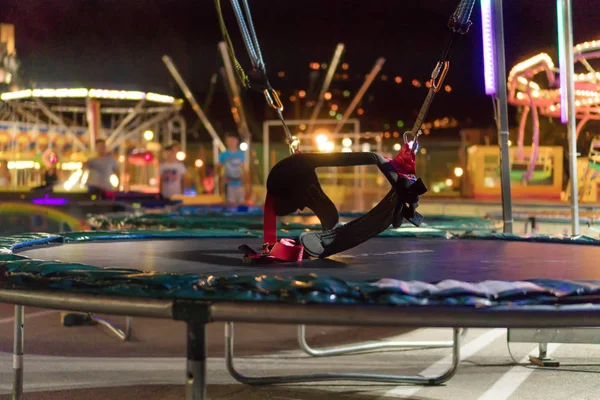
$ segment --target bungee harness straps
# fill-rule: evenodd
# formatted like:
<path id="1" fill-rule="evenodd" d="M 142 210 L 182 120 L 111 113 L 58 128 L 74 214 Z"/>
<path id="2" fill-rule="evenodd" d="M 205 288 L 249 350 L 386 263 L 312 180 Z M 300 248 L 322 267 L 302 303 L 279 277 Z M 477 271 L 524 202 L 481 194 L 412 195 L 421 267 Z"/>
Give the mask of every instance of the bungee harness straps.
<path id="1" fill-rule="evenodd" d="M 283 116 L 283 105 L 276 90 L 273 89 L 268 79 L 266 68 L 258 40 L 252 20 L 249 6 L 247 0 L 241 0 L 243 6 L 243 10 L 241 6 L 239 0 L 230 0 L 252 65 L 252 70 L 247 75 L 235 55 L 235 51 L 222 14 L 221 1 L 215 0 L 215 4 L 217 11 L 220 27 L 224 40 L 227 45 L 229 55 L 232 60 L 235 69 L 239 79 L 244 88 L 254 90 L 263 93 L 268 105 L 276 111 L 278 117 L 281 122 L 285 132 L 287 141 L 291 154 L 296 153 L 295 142 L 290 130 Z"/>
<path id="2" fill-rule="evenodd" d="M 270 172 L 267 181 L 267 192 L 264 209 L 264 238 L 262 251 L 256 251 L 246 245 L 238 247 L 244 254 L 244 263 L 282 262 L 298 262 L 310 256 L 324 258 L 354 247 L 381 233 L 390 226 L 400 227 L 404 219 L 418 227 L 424 218 L 417 212 L 419 197 L 428 191 L 421 179 L 416 177 L 416 155 L 421 128 L 434 97 L 441 87 L 448 72 L 451 46 L 456 35 L 465 35 L 472 24 L 470 18 L 475 0 L 462 0 L 449 20 L 450 37 L 431 75 L 429 90 L 412 129 L 404 133 L 404 144 L 398 154 L 392 159 L 368 152 L 350 153 L 300 153 L 295 147 L 295 142 L 283 116 L 283 106 L 276 92 L 269 83 L 264 62 L 252 20 L 248 0 L 230 0 L 252 65 L 252 71 L 247 75 L 235 56 L 235 52 L 222 15 L 220 0 L 215 1 L 222 33 L 239 79 L 244 87 L 262 92 L 268 104 L 275 109 L 285 131 L 291 155 L 275 165 Z M 317 177 L 316 168 L 330 166 L 356 166 L 361 165 L 376 165 L 391 185 L 390 191 L 376 206 L 363 216 L 345 224 L 339 224 L 339 213 L 336 206 L 324 192 Z M 306 208 L 311 209 L 319 219 L 324 230 L 319 232 L 304 232 L 297 240 L 287 239 L 277 240 L 277 217 L 287 215 Z"/>

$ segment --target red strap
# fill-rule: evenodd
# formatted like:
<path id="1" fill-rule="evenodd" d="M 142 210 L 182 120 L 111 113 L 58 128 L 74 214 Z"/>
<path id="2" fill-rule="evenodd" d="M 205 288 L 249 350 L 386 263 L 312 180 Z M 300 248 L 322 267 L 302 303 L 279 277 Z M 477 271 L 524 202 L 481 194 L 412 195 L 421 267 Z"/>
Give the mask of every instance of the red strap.
<path id="1" fill-rule="evenodd" d="M 277 239 L 277 219 L 275 211 L 275 199 L 267 192 L 264 208 L 263 232 L 264 236 L 264 243 L 272 244 L 276 243 Z"/>
<path id="2" fill-rule="evenodd" d="M 283 239 L 277 242 L 277 218 L 275 210 L 275 199 L 267 192 L 264 208 L 263 231 L 264 239 L 263 243 L 266 245 L 264 254 L 257 254 L 248 257 L 258 259 L 266 256 L 267 258 L 290 262 L 302 261 L 304 252 L 303 246 L 297 245 L 294 241 L 287 239 Z"/>
<path id="3" fill-rule="evenodd" d="M 302 261 L 303 257 L 304 249 L 302 245 L 296 245 L 294 241 L 287 239 L 282 239 L 274 245 L 269 254 L 269 256 L 278 260 L 290 262 L 296 262 Z"/>
<path id="4" fill-rule="evenodd" d="M 398 173 L 405 175 L 416 175 L 416 158 L 415 154 L 410 147 L 408 143 L 405 143 L 400 151 L 393 160 L 390 160 L 392 164 Z"/>

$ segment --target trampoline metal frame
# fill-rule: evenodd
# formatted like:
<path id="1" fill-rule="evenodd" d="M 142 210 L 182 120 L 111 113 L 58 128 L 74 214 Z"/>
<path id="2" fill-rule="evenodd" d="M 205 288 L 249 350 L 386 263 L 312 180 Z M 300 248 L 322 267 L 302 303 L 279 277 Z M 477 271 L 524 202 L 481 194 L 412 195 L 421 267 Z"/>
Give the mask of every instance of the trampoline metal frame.
<path id="1" fill-rule="evenodd" d="M 94 325 L 98 325 L 105 328 L 108 333 L 113 335 L 120 339 L 121 341 L 126 342 L 130 340 L 131 336 L 133 322 L 133 318 L 129 316 L 126 317 L 125 322 L 125 328 L 123 329 L 119 328 L 116 324 L 107 319 L 102 318 L 93 313 L 74 313 L 79 314 L 86 315 L 89 319 Z M 75 324 L 76 327 L 80 324 Z M 63 325 L 65 324 L 63 321 Z"/>
<path id="2" fill-rule="evenodd" d="M 198 300 L 187 300 L 134 298 L 53 291 L 39 291 L 8 289 L 0 289 L 0 302 L 15 304 L 15 324 L 14 363 L 15 381 L 13 387 L 13 399 L 22 399 L 23 387 L 23 306 L 29 306 L 60 310 L 179 320 L 187 323 L 187 358 L 186 399 L 206 400 L 206 336 L 205 325 L 212 322 L 237 322 L 358 326 L 380 326 L 422 328 L 428 327 L 445 328 L 454 328 L 453 365 L 444 375 L 434 378 L 415 379 L 408 377 L 378 376 L 382 379 L 400 379 L 404 382 L 429 385 L 438 384 L 451 378 L 459 365 L 460 327 L 487 328 L 545 328 L 600 327 L 600 304 L 591 304 L 572 306 L 530 306 L 521 308 L 505 306 L 490 308 L 421 306 L 415 307 L 406 307 L 306 304 L 239 302 L 210 302 Z M 378 377 L 355 374 L 322 374 L 302 377 L 270 377 L 261 381 L 254 380 L 251 384 L 264 384 L 322 380 L 361 380 L 372 381 Z M 233 345 L 230 352 L 233 357 Z M 264 379 L 239 377 L 247 379 Z"/>
<path id="3" fill-rule="evenodd" d="M 101 318 L 94 314 L 90 314 L 90 318 L 95 322 L 103 326 L 111 333 L 116 336 L 123 341 L 129 341 L 131 335 L 133 318 L 129 316 L 126 317 L 125 324 L 125 329 L 123 330 L 110 321 L 106 319 Z"/>
<path id="4" fill-rule="evenodd" d="M 453 328 L 452 354 L 452 361 L 450 366 L 443 374 L 433 377 L 427 377 L 416 375 L 411 376 L 355 373 L 324 373 L 300 375 L 290 375 L 258 377 L 249 377 L 244 375 L 237 370 L 234 364 L 234 322 L 227 322 L 225 325 L 225 354 L 226 364 L 228 371 L 233 378 L 242 383 L 250 385 L 261 385 L 282 384 L 346 380 L 359 381 L 429 385 L 439 385 L 445 383 L 455 375 L 460 361 L 461 328 Z M 347 349 L 343 349 L 347 355 Z M 350 352 L 357 352 L 354 349 Z"/>
<path id="5" fill-rule="evenodd" d="M 413 341 L 383 341 L 355 344 L 322 349 L 315 349 L 308 344 L 306 334 L 306 325 L 299 325 L 297 335 L 299 347 L 307 354 L 313 357 L 321 357 L 347 355 L 364 352 L 378 351 L 388 349 L 411 348 L 421 348 L 425 349 L 444 348 L 455 347 L 455 341 L 425 341 L 421 342 Z M 463 328 L 459 337 L 461 344 L 464 339 L 468 330 Z M 227 340 L 227 332 L 226 337 Z"/>
<path id="6" fill-rule="evenodd" d="M 514 329 L 508 329 L 507 338 L 508 342 L 521 343 L 538 343 L 538 356 L 530 355 L 529 360 L 534 364 L 545 367 L 559 367 L 561 362 L 547 356 L 547 343 L 553 343 L 576 344 L 600 344 L 600 328 L 576 328 L 532 329 Z"/>

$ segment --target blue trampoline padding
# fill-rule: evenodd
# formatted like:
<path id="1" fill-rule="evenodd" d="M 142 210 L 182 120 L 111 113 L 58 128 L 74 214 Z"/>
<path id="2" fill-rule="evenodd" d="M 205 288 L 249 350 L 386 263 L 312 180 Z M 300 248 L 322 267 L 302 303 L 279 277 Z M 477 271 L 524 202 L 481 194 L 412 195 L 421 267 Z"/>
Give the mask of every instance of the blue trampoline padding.
<path id="1" fill-rule="evenodd" d="M 187 299 L 213 301 L 262 301 L 296 303 L 403 305 L 434 306 L 462 306 L 485 307 L 598 303 L 600 299 L 600 281 L 568 281 L 545 279 L 536 279 L 524 281 L 487 281 L 471 283 L 449 280 L 433 283 L 387 279 L 383 278 L 367 281 L 346 281 L 332 276 L 307 274 L 284 279 L 275 275 L 245 276 L 223 276 L 150 272 L 135 269 L 101 268 L 89 265 L 32 259 L 12 252 L 26 247 L 111 240 L 120 241 L 201 238 L 247 238 L 249 235 L 238 235 L 225 232 L 175 230 L 156 232 L 83 232 L 60 235 L 42 234 L 27 234 L 0 238 L 0 287 L 7 289 L 56 290 L 81 293 L 156 298 Z M 446 233 L 447 240 L 477 239 L 512 240 L 593 245 L 600 245 L 598 240 L 585 237 L 569 238 L 550 236 L 519 237 L 512 235 L 485 235 L 481 234 L 455 235 Z M 420 235 L 416 231 L 412 237 Z"/>
<path id="2" fill-rule="evenodd" d="M 219 214 L 187 214 L 181 211 L 177 213 L 151 214 L 131 214 L 121 213 L 91 216 L 88 220 L 89 225 L 98 230 L 163 229 L 212 229 L 217 228 L 237 231 L 246 230 L 263 230 L 262 213 L 256 216 L 246 213 L 229 214 L 225 213 Z M 454 217 L 435 215 L 427 217 L 421 227 L 455 232 L 476 231 L 498 231 L 502 228 L 498 221 L 485 218 L 473 217 Z M 295 231 L 298 235 L 307 230 L 322 230 L 320 223 L 298 222 L 297 220 L 307 216 L 294 214 L 286 221 L 285 219 L 278 221 L 278 228 L 287 231 Z M 412 224 L 406 223 L 398 229 L 413 229 Z M 357 217 L 349 218 L 341 215 L 341 223 L 347 222 Z M 390 226 L 388 230 L 397 231 Z M 394 234 L 388 232 L 387 235 Z"/>

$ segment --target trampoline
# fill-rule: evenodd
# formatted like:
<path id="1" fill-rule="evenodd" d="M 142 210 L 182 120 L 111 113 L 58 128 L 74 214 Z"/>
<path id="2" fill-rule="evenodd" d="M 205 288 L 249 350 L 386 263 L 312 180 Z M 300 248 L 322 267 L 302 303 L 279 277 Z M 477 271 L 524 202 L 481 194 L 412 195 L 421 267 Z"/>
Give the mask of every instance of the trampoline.
<path id="1" fill-rule="evenodd" d="M 173 319 L 188 322 L 187 395 L 189 399 L 205 399 L 206 374 L 205 325 L 215 321 L 226 322 L 226 361 L 233 378 L 248 384 L 264 384 L 335 380 L 352 380 L 421 384 L 440 384 L 451 378 L 458 368 L 461 339 L 467 327 L 543 328 L 600 326 L 600 276 L 594 256 L 598 254 L 599 241 L 589 238 L 527 237 L 499 234 L 472 233 L 454 234 L 438 230 L 420 229 L 377 237 L 357 247 L 327 259 L 304 260 L 300 263 L 277 263 L 265 265 L 245 265 L 237 246 L 242 244 L 257 245 L 261 243 L 260 235 L 249 232 L 184 230 L 158 231 L 69 233 L 59 236 L 38 234 L 22 235 L 1 239 L 1 278 L 0 301 L 23 305 L 85 312 Z M 447 372 L 435 377 L 382 375 L 371 373 L 334 373 L 294 376 L 246 377 L 235 369 L 233 326 L 235 322 L 299 324 L 299 345 L 311 356 L 322 356 L 394 346 L 452 347 L 453 360 Z M 453 340 L 449 342 L 401 343 L 377 343 L 322 350 L 313 349 L 306 343 L 304 324 L 453 328 Z M 17 373 L 22 373 L 22 336 L 17 336 L 15 349 Z"/>
<path id="2" fill-rule="evenodd" d="M 174 319 L 187 323 L 187 359 L 186 394 L 188 399 L 206 399 L 206 324 L 217 321 L 226 322 L 226 363 L 232 376 L 243 383 L 254 384 L 352 380 L 430 385 L 444 383 L 455 374 L 460 358 L 460 342 L 466 328 L 580 328 L 600 327 L 600 275 L 596 268 L 599 241 L 591 238 L 528 237 L 472 231 L 457 234 L 433 228 L 385 229 L 391 225 L 398 227 L 403 218 L 418 226 L 422 217 L 416 212 L 418 197 L 427 190 L 414 171 L 419 132 L 434 95 L 441 86 L 448 69 L 450 40 L 431 76 L 431 84 L 412 131 L 405 132 L 403 148 L 393 160 L 369 153 L 340 153 L 323 156 L 296 153 L 293 137 L 285 124 L 278 93 L 269 85 L 254 29 L 248 30 L 249 11 L 246 3 L 247 18 L 238 6 L 235 12 L 247 46 L 255 80 L 263 79 L 261 89 L 269 105 L 277 111 L 284 127 L 292 156 L 272 169 L 273 185 L 267 184 L 266 209 L 283 216 L 306 207 L 318 213 L 324 230 L 318 238 L 325 249 L 309 253 L 307 244 L 314 244 L 316 234 L 308 231 L 302 244 L 309 254 L 332 257 L 284 263 L 243 264 L 239 246 L 246 245 L 256 248 L 267 241 L 251 226 L 236 230 L 217 228 L 199 230 L 194 226 L 171 230 L 167 223 L 142 224 L 144 229 L 130 232 L 100 231 L 54 235 L 34 234 L 0 238 L 0 301 L 21 305 L 85 312 Z M 247 377 L 235 369 L 233 353 L 233 324 L 240 322 L 299 324 L 300 347 L 315 356 L 368 349 L 368 345 L 318 352 L 310 348 L 304 339 L 304 324 L 453 328 L 453 340 L 447 343 L 394 343 L 400 346 L 439 346 L 452 348 L 452 363 L 447 371 L 436 377 L 387 375 L 371 373 L 331 373 L 294 376 Z M 350 166 L 376 164 L 393 188 L 366 216 L 338 226 L 336 207 L 319 188 L 315 168 L 321 166 Z M 16 307 L 14 363 L 16 399 L 22 394 L 23 328 L 23 307 Z M 462 0 L 450 20 L 451 35 L 468 33 L 474 0 Z M 299 230 L 311 228 L 269 225 L 265 216 L 264 238 L 276 232 L 278 238 L 295 238 Z M 324 243 L 332 238 L 343 238 L 344 249 L 337 241 Z M 385 343 L 375 343 L 371 348 L 384 347 Z"/>

